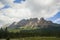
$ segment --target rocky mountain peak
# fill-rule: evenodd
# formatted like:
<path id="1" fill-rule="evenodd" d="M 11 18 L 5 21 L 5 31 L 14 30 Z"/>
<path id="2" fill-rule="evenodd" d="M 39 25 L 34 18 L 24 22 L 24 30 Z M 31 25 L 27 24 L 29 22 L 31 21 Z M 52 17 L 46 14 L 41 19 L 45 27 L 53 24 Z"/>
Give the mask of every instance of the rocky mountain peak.
<path id="1" fill-rule="evenodd" d="M 40 21 L 44 21 L 45 19 L 44 18 L 40 18 Z"/>
<path id="2" fill-rule="evenodd" d="M 47 27 L 50 25 L 54 25 L 55 24 L 51 21 L 47 21 L 43 18 L 39 18 L 41 19 L 39 21 L 38 18 L 31 18 L 29 19 L 24 19 L 20 21 L 15 25 L 14 24 L 16 23 L 12 23 L 9 27 L 11 26 L 14 27 L 27 27 L 25 26 L 30 27 L 39 27 L 37 26 L 42 27 L 44 27 L 42 28 Z"/>
<path id="3" fill-rule="evenodd" d="M 43 18 L 39 18 L 41 19 L 37 22 L 40 24 L 45 24 L 43 23 L 48 22 Z"/>
<path id="4" fill-rule="evenodd" d="M 38 18 L 30 18 L 29 21 L 34 23 L 38 21 Z"/>

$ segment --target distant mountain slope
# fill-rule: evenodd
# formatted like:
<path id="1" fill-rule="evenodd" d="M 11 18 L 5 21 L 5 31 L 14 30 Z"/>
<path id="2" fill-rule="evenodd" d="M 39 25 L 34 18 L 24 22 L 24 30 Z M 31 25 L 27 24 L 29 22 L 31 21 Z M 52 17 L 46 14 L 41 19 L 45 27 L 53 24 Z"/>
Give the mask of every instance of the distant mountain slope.
<path id="1" fill-rule="evenodd" d="M 32 18 L 28 19 L 23 19 L 17 23 L 15 22 L 14 22 L 7 28 L 18 28 L 22 27 L 27 28 L 27 27 L 32 28 L 43 28 L 56 27 L 60 27 L 60 24 L 53 23 L 52 21 L 47 21 L 43 18 L 40 18 L 40 20 L 37 18 Z"/>

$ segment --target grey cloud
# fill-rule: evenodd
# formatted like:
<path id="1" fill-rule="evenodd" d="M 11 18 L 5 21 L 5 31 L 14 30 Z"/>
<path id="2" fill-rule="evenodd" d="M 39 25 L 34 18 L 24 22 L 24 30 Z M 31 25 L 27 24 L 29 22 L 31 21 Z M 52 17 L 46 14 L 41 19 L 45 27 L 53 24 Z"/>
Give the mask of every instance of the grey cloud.
<path id="1" fill-rule="evenodd" d="M 31 12 L 32 12 L 32 17 L 38 17 L 39 19 L 40 17 L 48 18 L 54 16 L 60 10 L 60 1 L 59 0 L 53 0 L 53 3 L 49 5 L 46 5 L 46 6 L 40 3 L 40 4 L 37 4 L 38 3 L 37 0 L 35 0 L 36 1 L 36 3 L 34 3 L 34 0 L 33 1 L 32 0 L 27 0 L 28 2 L 27 2 L 27 7 L 29 7 L 31 9 Z M 41 13 L 42 11 L 45 11 L 45 13 Z M 40 0 L 39 1 L 40 1 Z M 48 0 L 47 0 L 48 1 Z M 43 3 L 44 3 L 44 2 Z M 41 4 L 41 5 L 40 4 Z"/>

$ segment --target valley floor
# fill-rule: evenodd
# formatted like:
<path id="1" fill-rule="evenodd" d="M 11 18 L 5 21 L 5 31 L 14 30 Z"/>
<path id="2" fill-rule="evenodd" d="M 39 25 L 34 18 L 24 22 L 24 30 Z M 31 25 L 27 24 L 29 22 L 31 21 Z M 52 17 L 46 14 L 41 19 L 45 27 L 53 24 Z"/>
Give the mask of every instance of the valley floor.
<path id="1" fill-rule="evenodd" d="M 60 40 L 60 38 L 52 37 L 26 37 L 24 38 L 13 39 L 9 39 L 12 40 Z M 0 39 L 1 40 L 7 40 L 5 39 Z"/>

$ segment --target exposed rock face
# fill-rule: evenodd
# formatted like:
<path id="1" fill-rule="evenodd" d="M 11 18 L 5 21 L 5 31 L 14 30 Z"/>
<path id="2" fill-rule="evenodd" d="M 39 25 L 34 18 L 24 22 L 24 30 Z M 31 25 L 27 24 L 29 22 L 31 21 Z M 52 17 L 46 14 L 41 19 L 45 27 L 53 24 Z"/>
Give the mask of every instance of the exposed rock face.
<path id="1" fill-rule="evenodd" d="M 31 18 L 28 20 L 34 23 L 38 21 L 38 18 Z"/>
<path id="2" fill-rule="evenodd" d="M 21 20 L 21 21 L 17 23 L 17 27 L 24 26 L 29 23 L 29 20 L 26 20 L 25 19 Z"/>
<path id="3" fill-rule="evenodd" d="M 37 26 L 38 18 L 31 18 L 30 17 L 29 22 L 30 23 L 26 24 L 27 27 L 31 27 L 32 28 Z"/>
<path id="4" fill-rule="evenodd" d="M 48 25 L 53 25 L 52 21 L 47 21 L 43 18 L 41 18 L 38 23 L 38 27 L 43 27 L 41 28 L 46 27 L 50 26 Z"/>
<path id="5" fill-rule="evenodd" d="M 39 24 L 42 25 L 51 25 L 52 23 L 52 21 L 47 21 L 43 18 L 42 17 L 39 21 Z"/>
<path id="6" fill-rule="evenodd" d="M 47 21 L 43 18 L 39 18 L 41 19 L 39 21 L 38 18 L 31 18 L 29 19 L 24 19 L 20 21 L 16 24 L 15 23 L 15 22 L 10 25 L 9 27 L 14 27 L 12 28 L 17 27 L 24 27 L 24 26 L 26 27 L 30 27 L 35 28 L 33 27 L 45 28 L 56 25 L 58 24 L 54 24 L 52 21 Z"/>
<path id="7" fill-rule="evenodd" d="M 31 26 L 35 24 L 36 22 L 37 24 L 38 18 L 31 18 L 29 19 L 24 19 L 17 23 L 17 27 L 26 26 Z"/>
<path id="8" fill-rule="evenodd" d="M 13 22 L 9 27 L 10 28 L 14 28 L 15 27 L 15 23 L 17 22 Z"/>

